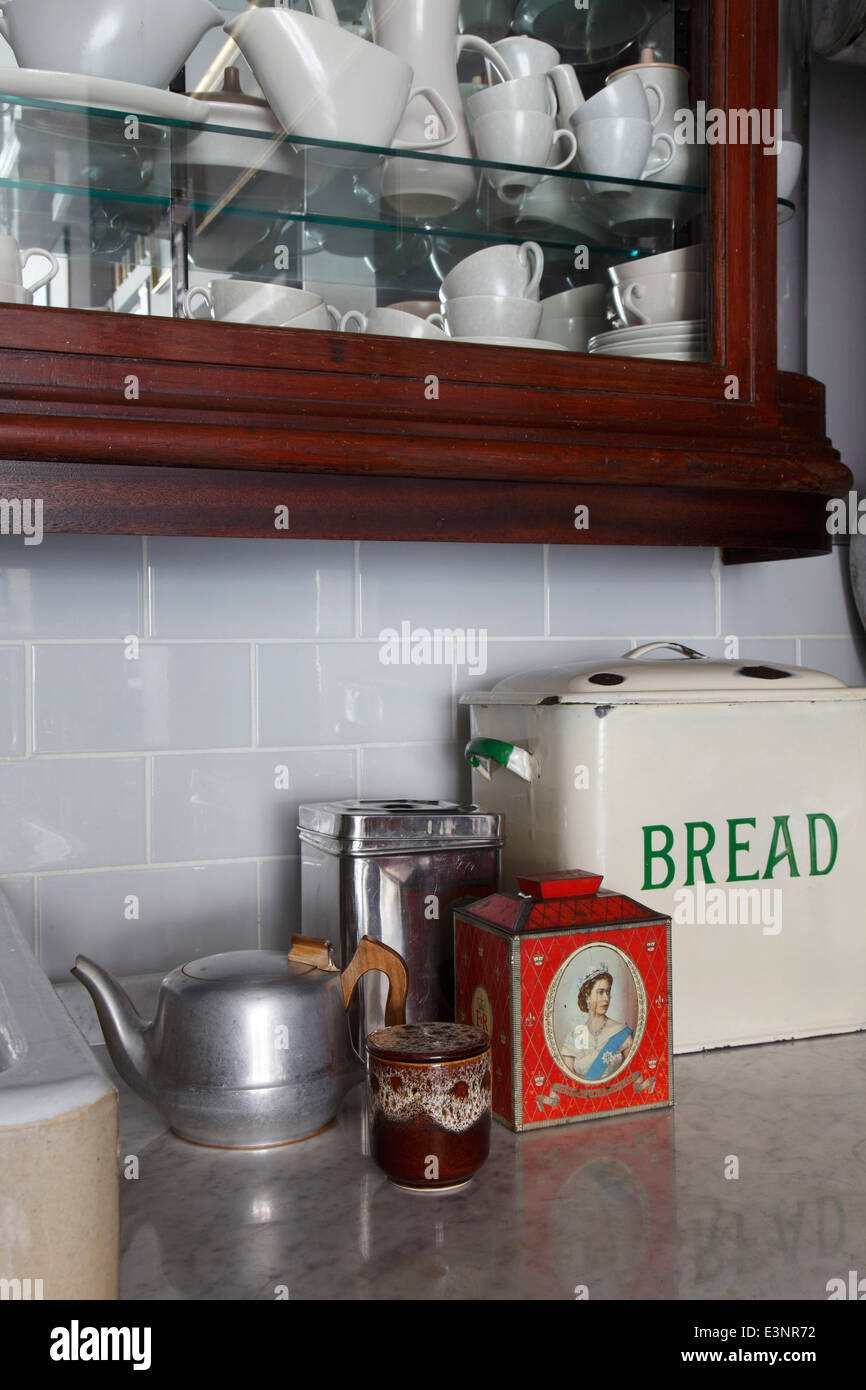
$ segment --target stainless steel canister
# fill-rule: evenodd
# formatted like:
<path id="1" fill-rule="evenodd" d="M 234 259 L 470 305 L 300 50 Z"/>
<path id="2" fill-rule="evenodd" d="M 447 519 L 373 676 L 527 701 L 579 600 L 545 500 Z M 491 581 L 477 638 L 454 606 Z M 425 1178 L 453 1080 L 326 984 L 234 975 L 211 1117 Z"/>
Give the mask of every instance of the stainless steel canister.
<path id="1" fill-rule="evenodd" d="M 407 963 L 409 978 L 406 1022 L 454 1019 L 453 944 L 453 909 L 498 890 L 503 817 L 480 811 L 476 806 L 437 801 L 363 800 L 301 806 L 299 811 L 302 864 L 302 933 L 339 941 L 341 967 L 351 958 L 362 936 L 368 935 L 395 949 Z M 382 1024 L 387 984 L 376 975 L 369 975 L 349 1016 L 355 1041 Z"/>

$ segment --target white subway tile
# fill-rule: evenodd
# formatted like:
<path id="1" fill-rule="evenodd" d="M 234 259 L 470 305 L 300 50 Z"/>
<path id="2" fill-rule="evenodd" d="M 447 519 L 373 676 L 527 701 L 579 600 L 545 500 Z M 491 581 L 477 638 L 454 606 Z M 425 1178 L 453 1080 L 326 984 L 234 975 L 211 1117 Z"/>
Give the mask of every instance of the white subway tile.
<path id="1" fill-rule="evenodd" d="M 354 634 L 354 547 L 352 542 L 301 540 L 262 540 L 162 537 L 148 540 L 149 599 L 152 635 L 163 637 L 233 638 L 264 637 L 346 637 Z"/>
<path id="2" fill-rule="evenodd" d="M 142 542 L 138 537 L 88 536 L 47 535 L 40 546 L 4 551 L 0 580 L 0 638 L 108 637 L 142 632 L 141 575 Z"/>
<path id="3" fill-rule="evenodd" d="M 266 860 L 259 865 L 261 904 L 261 944 L 263 949 L 289 950 L 293 934 L 302 934 L 300 886 L 300 859 L 295 858 L 284 860 Z M 317 930 L 311 934 L 322 935 Z"/>
<path id="4" fill-rule="evenodd" d="M 297 854 L 297 807 L 303 802 L 342 799 L 355 793 L 355 756 L 352 750 L 224 753 L 154 757 L 152 792 L 152 857 L 155 862 L 194 861 Z"/>
<path id="5" fill-rule="evenodd" d="M 451 736 L 452 676 L 450 665 L 389 664 L 380 658 L 400 654 L 371 643 L 318 645 L 267 645 L 258 648 L 258 743 L 265 746 L 348 744 L 446 739 Z"/>
<path id="6" fill-rule="evenodd" d="M 402 622 L 410 622 L 415 629 L 455 628 L 483 630 L 490 636 L 542 635 L 544 631 L 543 554 L 542 546 L 432 543 L 363 543 L 360 547 L 362 636 L 378 637 L 384 628 L 400 630 Z"/>
<path id="7" fill-rule="evenodd" d="M 25 693 L 25 658 L 24 647 L 0 647 L 0 756 L 18 757 L 26 754 Z"/>
<path id="8" fill-rule="evenodd" d="M 100 752 L 249 746 L 251 739 L 251 690 L 249 646 L 242 644 L 198 644 L 189 646 L 140 643 L 137 658 L 128 659 L 135 649 L 120 641 L 109 645 L 51 645 L 34 647 L 33 701 L 34 713 L 34 747 L 37 752 Z"/>
<path id="9" fill-rule="evenodd" d="M 66 978 L 78 954 L 84 954 L 117 975 L 168 971 L 196 958 L 220 952 L 257 947 L 257 896 L 255 863 L 243 863 L 197 867 L 128 869 L 100 873 L 44 876 L 39 879 L 39 921 L 40 961 L 51 978 Z"/>
<path id="10" fill-rule="evenodd" d="M 724 567 L 721 576 L 722 629 L 725 633 L 793 635 L 845 635 L 859 628 L 847 573 L 848 547 L 838 545 L 829 556 Z"/>
<path id="11" fill-rule="evenodd" d="M 671 639 L 678 640 L 680 632 L 716 633 L 715 587 L 711 569 L 715 555 L 714 550 L 649 547 L 584 547 L 550 546 L 548 566 L 550 594 L 550 634 L 557 637 L 630 636 L 639 631 L 666 629 Z"/>
<path id="12" fill-rule="evenodd" d="M 462 750 L 451 742 L 439 744 L 362 749 L 360 753 L 361 767 L 361 794 L 363 798 L 460 801 L 468 791 L 468 776 L 463 773 Z"/>
<path id="13" fill-rule="evenodd" d="M 806 667 L 826 672 L 837 677 L 850 686 L 866 687 L 866 643 L 861 635 L 855 634 L 850 637 L 828 638 L 805 638 L 801 644 L 801 662 Z"/>
<path id="14" fill-rule="evenodd" d="M 145 855 L 144 761 L 136 758 L 46 758 L 4 763 L 0 780 L 0 873 L 143 863 Z"/>
<path id="15" fill-rule="evenodd" d="M 20 877 L 0 878 L 0 892 L 6 897 L 20 929 L 33 949 L 35 941 L 35 909 L 34 876 L 23 875 Z"/>

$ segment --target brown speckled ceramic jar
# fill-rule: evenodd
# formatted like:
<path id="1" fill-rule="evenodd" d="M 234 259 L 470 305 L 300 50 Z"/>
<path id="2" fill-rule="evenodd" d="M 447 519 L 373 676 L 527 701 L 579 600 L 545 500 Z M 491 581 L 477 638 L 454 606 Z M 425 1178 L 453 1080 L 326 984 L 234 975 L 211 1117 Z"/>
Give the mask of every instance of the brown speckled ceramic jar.
<path id="1" fill-rule="evenodd" d="M 489 1150 L 491 1106 L 490 1041 L 482 1030 L 452 1022 L 398 1025 L 380 1030 L 367 1037 L 372 1156 L 396 1185 L 416 1191 L 442 1191 L 465 1185 L 485 1161 Z"/>

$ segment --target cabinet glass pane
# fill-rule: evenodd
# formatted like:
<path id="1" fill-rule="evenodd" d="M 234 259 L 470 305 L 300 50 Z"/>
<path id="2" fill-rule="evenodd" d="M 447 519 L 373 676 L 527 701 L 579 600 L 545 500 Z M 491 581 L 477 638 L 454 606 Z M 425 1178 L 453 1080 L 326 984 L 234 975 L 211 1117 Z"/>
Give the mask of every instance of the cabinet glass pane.
<path id="1" fill-rule="evenodd" d="M 467 0 L 336 0 L 339 28 L 327 21 L 329 0 L 287 5 L 249 7 L 237 0 L 219 6 L 229 26 L 243 15 L 241 30 L 212 27 L 189 55 L 169 93 L 126 87 L 101 75 L 85 85 L 56 72 L 22 72 L 8 48 L 0 60 L 0 232 L 55 255 L 60 271 L 34 297 L 35 304 L 255 322 L 310 331 L 337 328 L 352 309 L 344 330 L 469 340 L 606 355 L 699 361 L 707 358 L 709 275 L 702 249 L 708 225 L 707 163 L 713 152 L 690 114 L 708 94 L 709 0 Z M 24 286 L 46 267 L 35 258 L 24 271 Z"/>

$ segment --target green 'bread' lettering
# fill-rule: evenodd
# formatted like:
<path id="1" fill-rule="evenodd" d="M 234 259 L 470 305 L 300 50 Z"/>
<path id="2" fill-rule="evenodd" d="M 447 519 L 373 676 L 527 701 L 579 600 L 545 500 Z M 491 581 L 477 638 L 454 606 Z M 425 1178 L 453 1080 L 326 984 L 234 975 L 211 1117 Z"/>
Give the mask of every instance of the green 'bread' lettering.
<path id="1" fill-rule="evenodd" d="M 664 825 L 643 826 L 644 844 L 644 890 L 668 887 L 672 883 L 675 873 L 675 864 L 669 853 L 673 846 L 674 840 L 673 830 Z M 652 862 L 656 859 L 662 859 L 666 865 L 666 875 L 660 883 L 653 882 L 652 873 Z M 664 846 L 659 849 L 653 849 L 652 838 L 655 832 L 661 832 L 664 837 Z"/>
<path id="2" fill-rule="evenodd" d="M 710 823 L 704 822 L 685 822 L 687 842 L 686 855 L 687 875 L 685 881 L 686 886 L 694 885 L 695 881 L 694 872 L 694 864 L 696 860 L 701 860 L 703 868 L 703 882 L 708 883 L 715 883 L 714 878 L 707 861 L 709 853 L 713 849 L 716 837 L 714 828 Z M 704 846 L 700 849 L 695 846 L 695 831 L 701 829 L 706 832 L 706 838 Z"/>
<path id="3" fill-rule="evenodd" d="M 828 874 L 834 866 L 838 851 L 838 833 L 832 818 L 824 813 L 808 813 L 807 818 L 809 829 L 810 859 L 810 874 L 814 876 L 822 876 Z M 824 869 L 817 868 L 817 843 L 815 826 L 817 821 L 821 821 L 827 826 L 830 842 L 830 860 Z"/>

